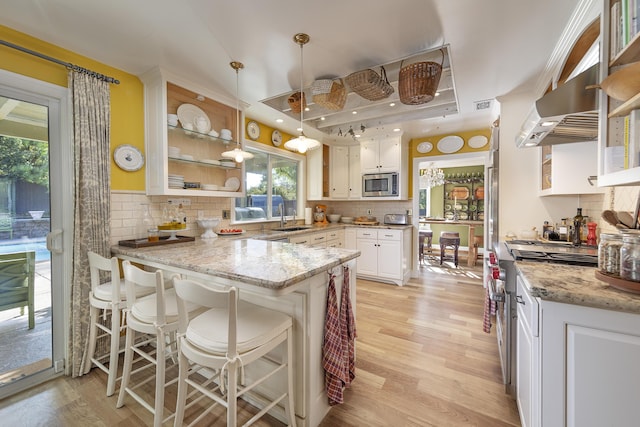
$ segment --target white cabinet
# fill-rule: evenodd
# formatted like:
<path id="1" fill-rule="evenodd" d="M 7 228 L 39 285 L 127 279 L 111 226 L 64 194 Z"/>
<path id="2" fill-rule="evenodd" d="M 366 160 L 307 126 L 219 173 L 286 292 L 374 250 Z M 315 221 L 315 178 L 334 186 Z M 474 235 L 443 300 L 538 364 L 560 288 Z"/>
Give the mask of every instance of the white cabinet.
<path id="1" fill-rule="evenodd" d="M 402 143 L 400 137 L 384 137 L 386 138 L 374 139 L 361 142 L 360 146 L 361 152 L 361 169 L 363 174 L 369 173 L 390 172 L 400 172 L 402 164 Z"/>
<path id="2" fill-rule="evenodd" d="M 541 196 L 573 194 L 586 194 L 601 193 L 605 190 L 597 185 L 596 181 L 592 179 L 593 185 L 589 181 L 589 177 L 597 177 L 597 141 L 584 142 L 540 147 L 541 161 L 539 187 Z"/>
<path id="3" fill-rule="evenodd" d="M 331 177 L 330 181 L 331 187 L 330 197 L 333 199 L 360 199 L 362 191 L 360 160 L 360 146 L 356 145 L 350 146 L 331 146 L 331 156 L 330 169 Z"/>
<path id="4" fill-rule="evenodd" d="M 624 426 L 637 425 L 640 408 L 640 363 L 640 315 L 536 299 L 530 305 L 519 279 L 518 300 L 526 303 L 518 305 L 517 383 L 517 399 L 523 426 L 566 426 L 575 427 Z M 528 309 L 535 306 L 537 300 L 539 309 Z"/>
<path id="5" fill-rule="evenodd" d="M 306 153 L 307 172 L 307 200 L 322 200 L 323 196 L 323 163 L 324 159 L 323 154 L 324 149 L 311 150 Z"/>
<path id="6" fill-rule="evenodd" d="M 608 97 L 604 91 L 600 91 L 599 100 L 599 149 L 598 186 L 633 185 L 640 184 L 640 144 L 637 134 L 640 130 L 640 124 L 632 125 L 631 134 L 637 135 L 628 139 L 625 144 L 625 117 L 629 117 L 632 111 L 640 109 L 640 93 L 625 102 L 620 102 Z M 623 2 L 618 0 L 603 0 L 603 7 L 600 22 L 601 27 L 600 60 L 600 82 L 623 66 L 640 60 L 640 34 L 636 34 L 622 49 L 612 54 L 614 35 L 618 30 L 612 27 L 611 9 L 616 3 L 619 8 Z M 631 1 L 625 0 L 631 5 Z"/>
<path id="7" fill-rule="evenodd" d="M 521 421 L 523 427 L 539 426 L 538 415 L 539 372 L 538 368 L 539 358 L 538 317 L 539 309 L 537 301 L 531 297 L 524 286 L 520 277 L 518 277 L 517 292 L 517 337 L 516 360 L 516 398 Z"/>
<path id="8" fill-rule="evenodd" d="M 345 246 L 345 231 L 342 229 L 337 229 L 335 230 L 331 230 L 326 232 L 326 247 L 334 247 L 341 248 Z"/>
<path id="9" fill-rule="evenodd" d="M 398 230 L 369 228 L 365 229 L 358 228 L 356 232 L 356 247 L 361 253 L 357 263 L 357 276 L 376 280 L 394 283 L 401 286 L 408 280 L 410 274 L 411 252 L 411 229 Z"/>
<path id="10" fill-rule="evenodd" d="M 357 248 L 357 244 L 356 229 L 351 227 L 344 229 L 344 248 L 347 249 L 351 249 L 356 250 Z M 357 262 L 357 257 L 356 260 Z"/>
<path id="11" fill-rule="evenodd" d="M 235 145 L 235 141 L 227 141 L 202 133 L 184 130 L 181 125 L 171 127 L 167 122 L 167 113 L 176 114 L 178 107 L 186 103 L 203 111 L 209 120 L 211 128 L 219 131 L 224 128 L 232 130 L 233 138 L 238 138 L 242 135 L 236 135 L 237 116 L 233 101 L 188 82 L 157 68 L 142 75 L 140 79 L 144 82 L 145 109 L 146 192 L 150 195 L 211 196 L 229 197 L 240 196 L 243 191 L 243 184 L 236 190 L 221 190 L 211 191 L 177 188 L 169 183 L 168 175 L 181 175 L 185 182 L 214 185 L 219 188 L 224 187 L 228 179 L 234 177 L 242 183 L 243 175 L 242 164 L 232 163 L 229 168 L 216 163 L 221 157 L 222 152 L 227 151 Z M 178 156 L 169 154 L 169 146 L 176 147 L 180 150 Z M 199 111 L 189 106 L 188 111 Z M 204 100 L 196 99 L 199 94 Z"/>
<path id="12" fill-rule="evenodd" d="M 327 236 L 326 232 L 317 232 L 315 233 L 306 233 L 299 235 L 293 236 L 289 238 L 289 243 L 299 244 L 303 244 L 311 246 L 322 247 L 326 247 Z"/>

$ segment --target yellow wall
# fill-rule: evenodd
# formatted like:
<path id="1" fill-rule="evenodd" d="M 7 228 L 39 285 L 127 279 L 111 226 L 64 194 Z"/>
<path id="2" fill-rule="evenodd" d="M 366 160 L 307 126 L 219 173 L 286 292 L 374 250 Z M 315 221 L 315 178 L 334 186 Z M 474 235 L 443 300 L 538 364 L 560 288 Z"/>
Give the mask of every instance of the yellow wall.
<path id="1" fill-rule="evenodd" d="M 410 141 L 409 154 L 409 189 L 408 193 L 410 198 L 412 198 L 413 182 L 413 161 L 415 158 L 449 155 L 446 153 L 442 153 L 437 147 L 437 143 L 446 136 L 453 135 L 461 137 L 464 142 L 464 146 L 454 154 L 480 152 L 488 151 L 490 147 L 489 141 L 491 133 L 491 129 L 489 128 L 476 130 L 451 133 L 437 135 L 425 137 L 415 138 Z M 469 139 L 477 135 L 481 135 L 486 137 L 488 141 L 486 145 L 480 148 L 476 149 L 468 146 Z M 422 153 L 418 152 L 417 147 L 422 142 L 428 142 L 432 144 L 433 148 L 429 153 Z"/>
<path id="2" fill-rule="evenodd" d="M 271 127 L 257 121 L 253 120 L 249 118 L 245 118 L 244 136 L 246 140 L 252 141 L 273 147 L 272 143 L 271 138 L 272 133 L 276 128 Z M 260 134 L 257 140 L 253 140 L 248 137 L 246 129 L 247 125 L 250 121 L 255 121 L 258 125 L 260 129 Z M 282 135 L 282 144 L 278 147 L 281 149 L 286 150 L 283 143 L 295 137 L 293 135 L 286 133 L 279 129 Z"/>
<path id="3" fill-rule="evenodd" d="M 132 144 L 144 152 L 144 115 L 143 86 L 140 80 L 135 76 L 35 38 L 0 25 L 0 39 L 55 58 L 65 62 L 69 62 L 114 78 L 120 81 L 119 85 L 111 84 L 111 151 L 120 144 Z M 0 68 L 19 74 L 61 86 L 67 87 L 67 71 L 65 67 L 16 50 L 5 46 L 0 46 Z M 135 172 L 124 172 L 116 166 L 111 155 L 112 180 L 111 184 L 112 190 L 145 190 L 145 177 L 144 168 Z"/>

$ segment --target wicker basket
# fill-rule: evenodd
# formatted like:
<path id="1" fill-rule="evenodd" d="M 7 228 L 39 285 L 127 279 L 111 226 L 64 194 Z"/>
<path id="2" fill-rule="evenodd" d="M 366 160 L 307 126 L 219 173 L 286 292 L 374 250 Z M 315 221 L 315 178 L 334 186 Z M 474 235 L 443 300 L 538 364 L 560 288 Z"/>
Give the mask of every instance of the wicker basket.
<path id="1" fill-rule="evenodd" d="M 331 79 L 319 79 L 315 80 L 311 87 L 311 91 L 312 95 L 317 95 L 321 94 L 330 93 L 332 88 L 333 80 Z"/>
<path id="2" fill-rule="evenodd" d="M 384 67 L 381 67 L 381 71 L 380 75 L 371 69 L 362 70 L 351 74 L 345 78 L 345 79 L 351 90 L 360 96 L 370 101 L 375 101 L 387 98 L 395 91 L 388 81 Z"/>
<path id="3" fill-rule="evenodd" d="M 399 98 L 402 103 L 408 105 L 417 105 L 429 102 L 434 98 L 439 82 L 441 76 L 442 66 L 444 59 L 444 52 L 441 51 L 443 56 L 440 64 L 430 61 L 414 63 L 406 66 L 401 66 L 398 84 Z"/>
<path id="4" fill-rule="evenodd" d="M 313 96 L 313 102 L 325 108 L 330 110 L 337 111 L 341 110 L 344 106 L 346 101 L 346 89 L 341 78 L 340 80 L 334 80 L 332 83 L 331 90 L 329 93 L 319 94 Z"/>
<path id="5" fill-rule="evenodd" d="M 300 113 L 304 107 L 306 109 L 306 98 L 303 91 L 302 93 L 298 91 L 289 96 L 287 100 L 290 108 L 293 113 Z"/>

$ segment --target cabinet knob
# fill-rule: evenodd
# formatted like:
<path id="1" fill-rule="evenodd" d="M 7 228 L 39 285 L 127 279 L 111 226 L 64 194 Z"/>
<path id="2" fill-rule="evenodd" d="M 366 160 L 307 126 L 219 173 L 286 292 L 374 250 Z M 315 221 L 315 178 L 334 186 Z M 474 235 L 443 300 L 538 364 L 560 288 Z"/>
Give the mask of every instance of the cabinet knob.
<path id="1" fill-rule="evenodd" d="M 523 299 L 521 295 L 517 295 L 515 299 L 518 304 L 526 305 L 524 300 Z"/>

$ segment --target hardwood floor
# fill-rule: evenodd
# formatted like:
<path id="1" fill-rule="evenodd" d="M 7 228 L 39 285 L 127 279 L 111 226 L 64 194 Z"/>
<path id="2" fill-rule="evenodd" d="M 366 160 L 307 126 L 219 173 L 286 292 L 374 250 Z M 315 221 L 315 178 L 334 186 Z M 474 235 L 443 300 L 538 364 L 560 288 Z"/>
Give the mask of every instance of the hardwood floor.
<path id="1" fill-rule="evenodd" d="M 482 332 L 483 296 L 481 267 L 470 268 L 463 265 L 457 269 L 435 266 L 423 266 L 420 278 L 411 279 L 405 287 L 357 279 L 357 347 L 356 378 L 351 387 L 345 391 L 345 403 L 334 407 L 323 421 L 321 426 L 520 426 L 515 401 L 504 394 L 494 327 L 490 335 Z M 117 396 L 105 397 L 106 375 L 94 368 L 90 374 L 77 379 L 59 378 L 0 402 L 0 419 L 3 425 L 91 426 L 142 426 L 151 424 L 151 415 L 130 399 L 126 399 L 125 408 L 115 409 Z M 224 425 L 224 412 L 219 410 L 209 418 L 206 425 Z M 174 410 L 175 391 L 172 387 L 167 397 L 167 409 Z M 270 417 L 255 424 L 261 426 L 278 426 L 283 425 Z M 255 410 L 248 405 L 243 405 L 244 419 Z"/>

